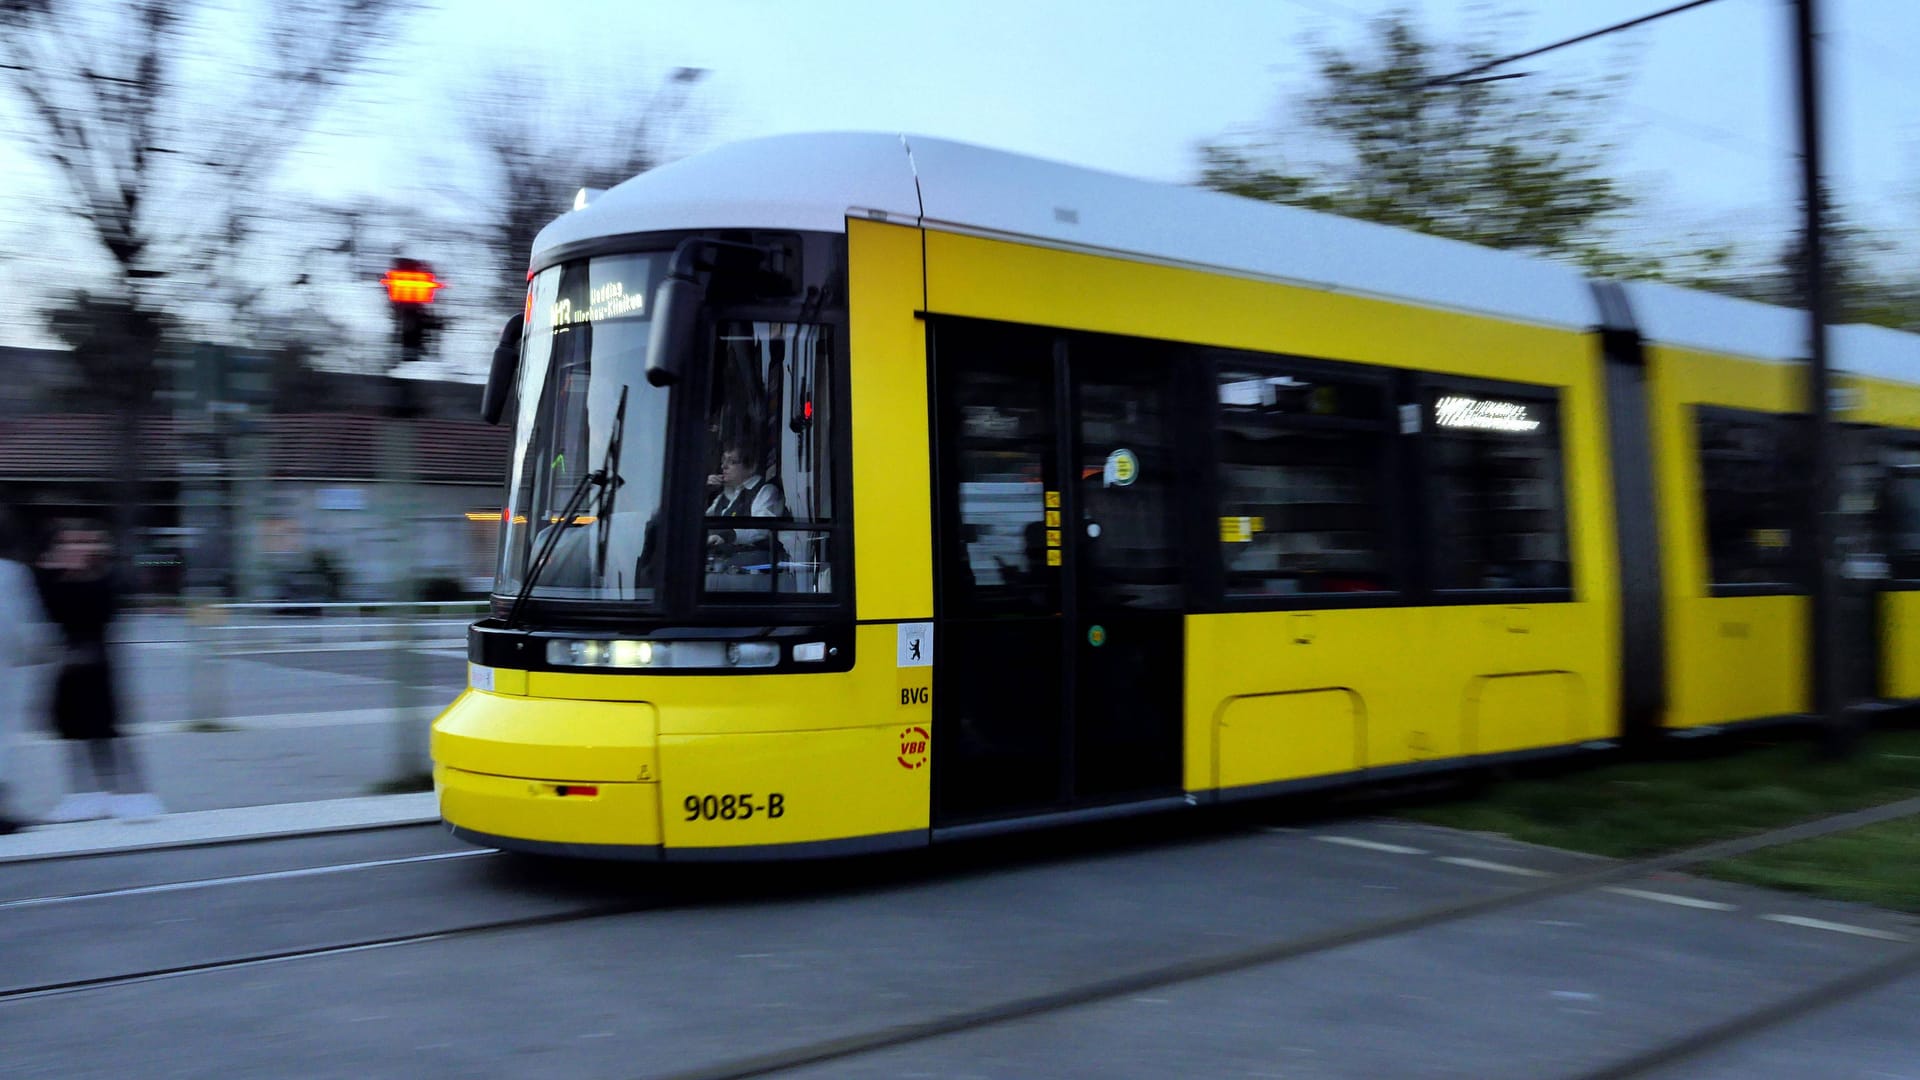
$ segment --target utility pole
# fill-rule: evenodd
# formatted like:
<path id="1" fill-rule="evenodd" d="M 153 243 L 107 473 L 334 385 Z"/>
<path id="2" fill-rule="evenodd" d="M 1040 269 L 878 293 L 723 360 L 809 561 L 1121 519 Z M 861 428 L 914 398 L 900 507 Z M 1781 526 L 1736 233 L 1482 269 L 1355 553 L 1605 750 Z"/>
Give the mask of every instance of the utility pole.
<path id="1" fill-rule="evenodd" d="M 1823 724 L 1828 752 L 1838 757 L 1852 753 L 1859 735 L 1840 698 L 1838 640 L 1834 623 L 1838 599 L 1834 560 L 1836 493 L 1828 352 L 1822 179 L 1816 0 L 1792 0 L 1798 85 L 1804 260 L 1803 285 L 1809 337 L 1809 357 L 1806 381 L 1810 427 L 1809 544 L 1813 561 L 1809 629 L 1813 708 Z"/>

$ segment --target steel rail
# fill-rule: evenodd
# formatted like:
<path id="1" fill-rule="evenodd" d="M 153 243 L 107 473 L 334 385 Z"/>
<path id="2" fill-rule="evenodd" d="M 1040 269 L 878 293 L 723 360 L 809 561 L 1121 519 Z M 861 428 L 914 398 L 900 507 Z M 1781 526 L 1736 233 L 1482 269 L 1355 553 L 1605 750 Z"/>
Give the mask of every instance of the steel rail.
<path id="1" fill-rule="evenodd" d="M 569 924 L 640 911 L 656 905 L 635 900 L 436 930 L 258 953 L 221 959 L 154 968 L 136 972 L 72 979 L 0 990 L 0 1008 L 14 1004 L 75 993 L 123 987 L 169 979 L 242 969 L 505 932 Z"/>
<path id="2" fill-rule="evenodd" d="M 918 1020 L 821 1040 L 707 1066 L 650 1076 L 649 1080 L 748 1080 L 1117 999 L 1129 995 L 1295 959 L 1669 871 L 1919 815 L 1919 797 L 1641 859 L 1625 861 L 1470 900 L 1301 938 L 1268 942 L 1217 955 L 1166 964 Z M 1920 960 L 1920 949 L 1915 955 L 1885 966 L 1886 970 L 1853 992 L 1886 982 Z M 1853 975 L 1833 985 L 1850 986 L 1863 976 Z M 1594 1080 L 1630 1074 L 1600 1074 Z"/>

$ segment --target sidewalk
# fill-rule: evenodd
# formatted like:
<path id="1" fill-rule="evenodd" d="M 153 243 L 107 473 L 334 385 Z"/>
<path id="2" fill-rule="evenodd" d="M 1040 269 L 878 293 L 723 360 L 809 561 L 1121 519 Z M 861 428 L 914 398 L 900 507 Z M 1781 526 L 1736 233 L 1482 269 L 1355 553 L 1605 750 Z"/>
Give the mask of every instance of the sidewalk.
<path id="1" fill-rule="evenodd" d="M 232 840 L 253 840 L 397 825 L 431 823 L 439 820 L 435 794 L 428 792 L 402 795 L 352 798 L 169 814 L 149 821 L 99 821 L 37 827 L 0 839 L 0 864 L 52 857 L 152 850 Z"/>
<path id="2" fill-rule="evenodd" d="M 128 741 L 149 785 L 171 813 L 144 822 L 109 820 L 33 827 L 0 839 L 0 863 L 58 855 L 136 850 L 217 841 L 437 821 L 437 806 L 432 792 L 383 796 L 371 794 L 378 783 L 398 771 L 399 715 L 392 709 L 355 710 L 224 718 L 211 730 L 182 721 L 131 724 Z M 13 747 L 8 812 L 30 821 L 49 810 L 66 791 L 65 747 L 55 738 L 36 734 Z M 438 706 L 415 710 L 410 722 L 425 726 L 438 711 Z"/>

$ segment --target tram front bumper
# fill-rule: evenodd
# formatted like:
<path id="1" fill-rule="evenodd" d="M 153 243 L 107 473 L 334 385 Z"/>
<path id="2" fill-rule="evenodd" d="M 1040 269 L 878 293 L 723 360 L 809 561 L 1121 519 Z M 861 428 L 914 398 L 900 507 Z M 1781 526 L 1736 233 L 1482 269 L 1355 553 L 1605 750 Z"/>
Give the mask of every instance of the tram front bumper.
<path id="1" fill-rule="evenodd" d="M 442 818 L 464 836 L 484 844 L 529 850 L 619 857 L 657 853 L 662 842 L 657 761 L 657 711 L 648 703 L 540 699 L 470 690 L 458 699 L 432 724 L 432 755 Z"/>
<path id="2" fill-rule="evenodd" d="M 635 783 L 584 784 L 483 775 L 436 764 L 434 775 L 443 819 L 462 837 L 482 845 L 528 851 L 602 858 L 658 858 L 661 848 L 658 785 Z"/>

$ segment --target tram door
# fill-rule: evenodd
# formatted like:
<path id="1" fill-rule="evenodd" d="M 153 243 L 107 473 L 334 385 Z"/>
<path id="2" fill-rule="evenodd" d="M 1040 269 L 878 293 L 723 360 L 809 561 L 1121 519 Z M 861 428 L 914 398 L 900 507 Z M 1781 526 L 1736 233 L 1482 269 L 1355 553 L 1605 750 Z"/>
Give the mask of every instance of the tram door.
<path id="1" fill-rule="evenodd" d="M 1182 596 L 1171 430 L 1171 365 L 1153 346 L 1017 326 L 942 319 L 934 324 L 936 479 L 939 510 L 934 779 L 936 826 L 1175 794 L 1181 782 Z"/>

